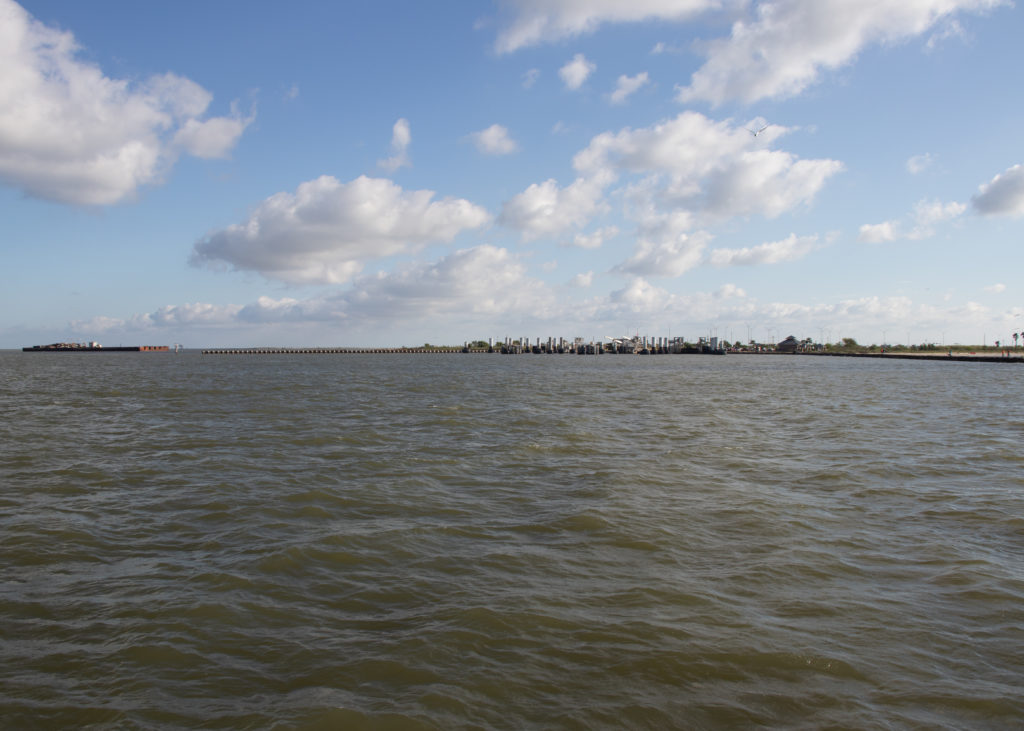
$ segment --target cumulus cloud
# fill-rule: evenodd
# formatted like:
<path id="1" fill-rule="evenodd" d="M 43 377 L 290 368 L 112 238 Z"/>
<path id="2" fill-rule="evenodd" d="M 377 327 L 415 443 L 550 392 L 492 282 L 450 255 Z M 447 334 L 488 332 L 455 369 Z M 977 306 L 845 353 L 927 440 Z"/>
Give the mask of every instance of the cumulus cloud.
<path id="1" fill-rule="evenodd" d="M 609 99 L 610 103 L 616 105 L 624 103 L 628 97 L 644 86 L 649 83 L 649 76 L 647 72 L 642 72 L 632 77 L 624 75 L 620 75 L 617 81 L 616 89 L 610 94 Z"/>
<path id="2" fill-rule="evenodd" d="M 570 228 L 583 226 L 597 212 L 602 209 L 602 199 L 605 181 L 601 178 L 580 177 L 567 187 L 560 188 L 554 179 L 532 184 L 528 188 L 505 203 L 499 220 L 502 224 L 521 231 L 525 239 L 533 239 L 544 235 L 555 234 Z"/>
<path id="3" fill-rule="evenodd" d="M 173 141 L 193 156 L 206 159 L 226 157 L 244 130 L 252 122 L 252 117 L 245 119 L 237 117 L 219 117 L 203 121 L 188 119 L 174 136 Z"/>
<path id="4" fill-rule="evenodd" d="M 705 236 L 682 233 L 671 239 L 653 239 L 643 238 L 638 241 L 630 258 L 615 269 L 619 272 L 658 277 L 677 277 L 695 267 L 701 262 L 707 240 Z"/>
<path id="5" fill-rule="evenodd" d="M 1004 292 L 1006 289 L 1006 285 L 1002 283 L 997 283 L 992 285 L 991 285 L 984 288 L 986 292 L 998 294 Z"/>
<path id="6" fill-rule="evenodd" d="M 494 46 L 499 53 L 507 53 L 535 44 L 554 41 L 593 32 L 602 24 L 612 22 L 635 22 L 655 20 L 677 21 L 692 17 L 705 10 L 720 7 L 720 0 L 633 0 L 626 2 L 603 0 L 596 2 L 580 2 L 576 0 L 512 0 L 506 4 L 511 10 L 511 19 L 502 26 Z"/>
<path id="7" fill-rule="evenodd" d="M 664 42 L 657 42 L 652 48 L 650 52 L 652 55 L 671 54 L 677 54 L 682 52 L 681 48 L 673 45 L 667 44 Z"/>
<path id="8" fill-rule="evenodd" d="M 648 277 L 677 277 L 700 264 L 711 237 L 707 232 L 690 233 L 686 230 L 690 227 L 689 217 L 680 212 L 656 213 L 650 212 L 641 222 L 637 234 L 637 239 L 631 258 L 614 268 L 617 272 Z"/>
<path id="9" fill-rule="evenodd" d="M 709 260 L 712 265 L 721 267 L 728 266 L 763 265 L 797 260 L 802 258 L 815 249 L 817 245 L 817 236 L 808 236 L 800 237 L 792 234 L 785 239 L 740 249 L 717 249 L 711 252 Z"/>
<path id="10" fill-rule="evenodd" d="M 908 172 L 915 175 L 923 172 L 929 168 L 934 161 L 934 156 L 930 153 L 919 154 L 908 159 L 906 164 L 906 168 Z"/>
<path id="11" fill-rule="evenodd" d="M 1012 216 L 1019 216 L 1024 215 L 1024 166 L 1018 164 L 997 175 L 988 183 L 981 185 L 977 194 L 972 197 L 972 203 L 976 211 L 984 215 L 995 216 L 999 215 Z"/>
<path id="12" fill-rule="evenodd" d="M 936 225 L 958 217 L 966 210 L 966 205 L 958 202 L 943 203 L 937 200 L 922 200 L 917 203 L 913 212 L 914 225 L 907 237 L 916 240 L 931 237 L 935 233 L 934 229 Z"/>
<path id="13" fill-rule="evenodd" d="M 601 247 L 605 241 L 615 236 L 619 233 L 619 229 L 614 226 L 608 226 L 588 234 L 580 233 L 575 235 L 572 241 L 565 245 L 586 249 L 596 249 Z"/>
<path id="14" fill-rule="evenodd" d="M 559 75 L 568 89 L 573 90 L 579 89 L 589 76 L 596 69 L 596 65 L 585 58 L 584 54 L 578 53 L 572 59 L 559 69 Z"/>
<path id="15" fill-rule="evenodd" d="M 673 119 L 645 128 L 597 135 L 574 159 L 574 166 L 584 174 L 613 176 L 626 172 L 644 175 L 643 184 L 633 187 L 633 193 L 650 199 L 646 205 L 660 205 L 711 219 L 757 214 L 773 217 L 812 200 L 828 178 L 842 170 L 842 164 L 834 159 L 802 160 L 784 151 L 764 148 L 787 131 L 773 124 L 756 138 L 746 129 L 726 121 L 716 122 L 696 112 L 684 112 Z"/>
<path id="16" fill-rule="evenodd" d="M 586 288 L 591 286 L 593 281 L 593 271 L 589 271 L 584 273 L 580 273 L 574 276 L 570 281 L 571 286 L 579 288 Z"/>
<path id="17" fill-rule="evenodd" d="M 489 244 L 456 251 L 435 262 L 416 263 L 391 272 L 357 277 L 348 291 L 307 301 L 262 299 L 258 304 L 249 306 L 248 317 L 280 321 L 295 317 L 359 321 L 422 321 L 440 318 L 467 319 L 480 316 L 492 317 L 514 313 L 538 314 L 551 302 L 551 294 L 543 283 L 527 276 L 525 266 L 507 250 Z"/>
<path id="18" fill-rule="evenodd" d="M 194 328 L 213 328 L 237 325 L 239 313 L 244 309 L 239 305 L 218 305 L 198 302 L 179 305 L 165 305 L 152 312 L 137 314 L 127 318 L 99 316 L 84 320 L 74 320 L 69 323 L 69 327 L 76 332 L 90 333 L 97 336 L 106 333 L 120 331 L 139 331 L 157 328 L 165 329 Z"/>
<path id="19" fill-rule="evenodd" d="M 391 181 L 362 176 L 345 184 L 329 175 L 301 184 L 294 193 L 280 192 L 264 200 L 244 222 L 215 231 L 196 243 L 191 259 L 195 265 L 224 263 L 238 270 L 257 271 L 267 277 L 294 283 L 334 283 L 347 281 L 360 271 L 365 262 L 416 249 L 431 241 L 450 241 L 462 231 L 485 225 L 491 219 L 487 211 L 463 199 L 446 198 L 434 201 L 434 192 L 427 190 L 406 191 Z"/>
<path id="20" fill-rule="evenodd" d="M 903 221 L 893 220 L 880 223 L 862 225 L 859 230 L 859 240 L 866 243 L 884 243 L 900 239 L 919 240 L 929 238 L 935 234 L 935 227 L 941 223 L 957 218 L 966 211 L 966 205 L 958 202 L 944 202 L 924 199 L 918 202 L 909 216 Z"/>
<path id="21" fill-rule="evenodd" d="M 693 243 L 687 234 L 695 228 L 736 216 L 759 215 L 774 217 L 799 206 L 809 204 L 828 178 L 841 170 L 843 164 L 833 160 L 802 160 L 787 152 L 766 148 L 788 131 L 777 125 L 768 126 L 757 138 L 730 121 L 715 122 L 696 112 L 685 112 L 670 120 L 650 127 L 598 134 L 572 160 L 579 177 L 563 188 L 553 179 L 534 184 L 504 204 L 500 222 L 518 230 L 528 239 L 583 227 L 597 214 L 609 209 L 605 197 L 607 188 L 624 176 L 629 180 L 616 191 L 627 204 L 626 215 L 640 222 L 637 254 L 623 266 L 625 271 L 649 275 L 654 271 L 679 273 L 693 265 Z M 584 236 L 577 241 L 580 246 L 599 243 Z M 672 229 L 668 234 L 655 232 L 667 225 Z"/>
<path id="22" fill-rule="evenodd" d="M 72 34 L 44 26 L 11 0 L 0 0 L 0 180 L 35 197 L 69 204 L 108 205 L 130 197 L 144 184 L 156 182 L 182 151 L 203 158 L 225 157 L 252 119 L 239 116 L 204 118 L 213 96 L 190 79 L 169 72 L 136 82 L 107 78 L 97 66 L 79 58 L 79 48 Z"/>
<path id="23" fill-rule="evenodd" d="M 499 124 L 494 124 L 487 128 L 471 134 L 471 138 L 478 151 L 487 155 L 504 155 L 513 153 L 518 149 L 518 145 L 509 135 L 507 128 Z"/>
<path id="24" fill-rule="evenodd" d="M 846 0 L 779 0 L 752 4 L 753 17 L 736 21 L 729 37 L 707 42 L 707 62 L 692 76 L 690 85 L 679 90 L 679 101 L 705 100 L 716 106 L 732 99 L 750 103 L 763 99 L 794 96 L 816 82 L 823 72 L 841 67 L 853 60 L 859 52 L 870 45 L 899 42 L 926 33 L 941 21 L 948 20 L 957 12 L 980 12 L 1002 5 L 1004 0 L 916 0 L 871 3 Z"/>
<path id="25" fill-rule="evenodd" d="M 409 123 L 405 118 L 399 118 L 392 127 L 391 154 L 388 158 L 377 161 L 380 167 L 389 171 L 394 171 L 401 167 L 411 165 L 408 155 L 408 148 L 411 143 L 411 131 Z"/>
<path id="26" fill-rule="evenodd" d="M 861 242 L 875 244 L 884 243 L 896 240 L 898 237 L 897 228 L 899 223 L 892 221 L 888 221 L 876 224 L 865 224 L 860 226 L 858 238 Z"/>

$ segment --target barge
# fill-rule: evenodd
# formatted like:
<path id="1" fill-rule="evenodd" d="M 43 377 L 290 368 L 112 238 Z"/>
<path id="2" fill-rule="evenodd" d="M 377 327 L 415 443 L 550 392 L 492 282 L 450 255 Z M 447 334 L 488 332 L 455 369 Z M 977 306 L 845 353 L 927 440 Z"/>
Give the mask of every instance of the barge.
<path id="1" fill-rule="evenodd" d="M 161 345 L 119 346 L 105 347 L 97 342 L 93 341 L 86 343 L 56 343 L 45 345 L 38 345 L 22 348 L 23 352 L 169 352 L 169 346 Z"/>

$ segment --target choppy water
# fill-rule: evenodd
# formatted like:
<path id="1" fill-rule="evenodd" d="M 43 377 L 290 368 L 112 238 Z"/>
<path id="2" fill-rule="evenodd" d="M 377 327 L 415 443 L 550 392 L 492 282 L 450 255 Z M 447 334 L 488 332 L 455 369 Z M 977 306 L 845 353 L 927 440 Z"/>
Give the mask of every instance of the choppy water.
<path id="1" fill-rule="evenodd" d="M 207 356 L 187 354 L 3 354 L 0 360 L 0 720 L 10 728 L 722 728 L 767 726 L 804 728 L 1009 727 L 1024 724 L 1024 369 L 1019 366 L 767 356 Z"/>

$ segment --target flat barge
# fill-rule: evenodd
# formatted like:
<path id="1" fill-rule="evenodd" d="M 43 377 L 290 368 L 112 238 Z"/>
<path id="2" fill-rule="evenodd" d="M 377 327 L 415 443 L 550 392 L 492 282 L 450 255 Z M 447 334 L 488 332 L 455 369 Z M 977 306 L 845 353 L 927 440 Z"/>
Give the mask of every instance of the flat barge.
<path id="1" fill-rule="evenodd" d="M 169 352 L 169 346 L 160 345 L 119 346 L 105 347 L 96 342 L 87 343 L 55 343 L 47 345 L 39 345 L 21 348 L 23 352 L 142 352 Z"/>

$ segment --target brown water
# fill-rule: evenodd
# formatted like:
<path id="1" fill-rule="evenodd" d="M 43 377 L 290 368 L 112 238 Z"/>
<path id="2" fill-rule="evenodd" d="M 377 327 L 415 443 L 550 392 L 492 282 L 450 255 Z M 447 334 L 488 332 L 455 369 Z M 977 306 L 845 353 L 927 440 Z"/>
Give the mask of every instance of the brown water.
<path id="1" fill-rule="evenodd" d="M 762 726 L 798 728 L 1011 727 L 1024 723 L 1024 415 L 1021 366 L 768 356 L 542 356 L 458 355 L 208 356 L 184 354 L 2 354 L 0 358 L 0 724 L 7 728 L 723 728 Z"/>

